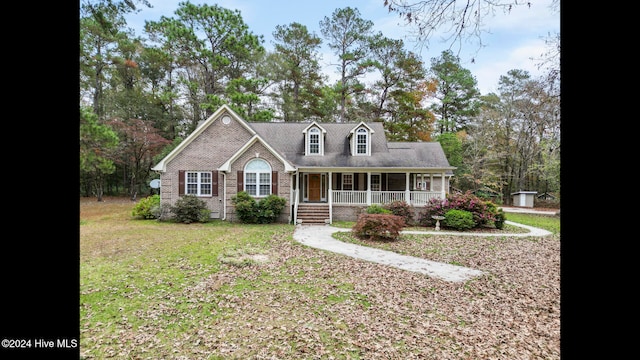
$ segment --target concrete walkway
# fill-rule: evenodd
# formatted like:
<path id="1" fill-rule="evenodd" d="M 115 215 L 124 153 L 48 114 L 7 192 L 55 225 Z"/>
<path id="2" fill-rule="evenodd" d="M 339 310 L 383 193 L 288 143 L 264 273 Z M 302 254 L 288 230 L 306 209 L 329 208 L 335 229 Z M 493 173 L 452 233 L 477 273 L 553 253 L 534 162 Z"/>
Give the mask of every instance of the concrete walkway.
<path id="1" fill-rule="evenodd" d="M 339 228 L 328 225 L 297 225 L 293 235 L 294 239 L 304 245 L 341 254 L 406 270 L 420 273 L 447 281 L 459 282 L 468 280 L 483 274 L 483 272 L 475 269 L 432 261 L 421 258 L 398 254 L 390 251 L 344 242 L 334 239 L 332 234 L 339 231 L 347 232 L 351 229 Z M 531 231 L 527 233 L 501 234 L 434 231 L 404 231 L 401 233 L 412 234 L 428 234 L 474 236 L 544 236 L 553 234 L 549 231 L 507 221 L 505 223 L 526 228 Z"/>

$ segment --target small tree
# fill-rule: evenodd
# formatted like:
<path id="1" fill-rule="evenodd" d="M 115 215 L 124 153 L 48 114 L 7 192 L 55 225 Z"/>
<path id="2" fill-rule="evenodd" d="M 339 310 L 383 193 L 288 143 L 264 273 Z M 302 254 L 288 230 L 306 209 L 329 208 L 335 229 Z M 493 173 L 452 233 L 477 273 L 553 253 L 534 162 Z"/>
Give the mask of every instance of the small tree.
<path id="1" fill-rule="evenodd" d="M 357 237 L 361 239 L 394 241 L 398 239 L 400 235 L 400 231 L 406 226 L 402 217 L 390 214 L 361 214 L 352 229 L 352 233 Z"/>

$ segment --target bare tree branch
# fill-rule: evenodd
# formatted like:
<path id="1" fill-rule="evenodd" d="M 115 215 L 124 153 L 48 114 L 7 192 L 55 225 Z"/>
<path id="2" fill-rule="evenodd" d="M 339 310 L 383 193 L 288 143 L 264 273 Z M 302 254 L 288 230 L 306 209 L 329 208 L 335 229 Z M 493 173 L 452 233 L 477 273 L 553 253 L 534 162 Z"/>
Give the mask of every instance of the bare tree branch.
<path id="1" fill-rule="evenodd" d="M 409 25 L 414 28 L 410 33 L 420 48 L 424 47 L 428 48 L 429 42 L 436 33 L 442 33 L 442 41 L 450 44 L 450 50 L 457 44 L 458 50 L 453 52 L 459 54 L 463 43 L 469 42 L 478 44 L 477 51 L 483 47 L 482 38 L 483 33 L 487 33 L 485 21 L 500 14 L 507 15 L 516 7 L 521 6 L 531 7 L 532 2 L 525 0 L 424 0 L 417 1 L 398 0 L 384 0 L 384 5 L 391 12 L 396 12 Z M 553 0 L 554 5 L 560 0 Z"/>

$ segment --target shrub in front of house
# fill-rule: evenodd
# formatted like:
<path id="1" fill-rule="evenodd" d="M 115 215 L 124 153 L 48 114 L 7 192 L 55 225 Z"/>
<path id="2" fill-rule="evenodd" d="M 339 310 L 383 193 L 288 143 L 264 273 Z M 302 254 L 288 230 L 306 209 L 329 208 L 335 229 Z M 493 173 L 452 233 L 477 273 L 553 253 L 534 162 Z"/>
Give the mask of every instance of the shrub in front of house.
<path id="1" fill-rule="evenodd" d="M 175 221 L 188 224 L 195 222 L 205 223 L 209 221 L 211 212 L 207 207 L 205 202 L 193 195 L 185 195 L 176 201 L 175 205 L 170 207 L 170 211 L 173 215 Z"/>
<path id="2" fill-rule="evenodd" d="M 498 212 L 497 207 L 494 203 L 482 199 L 474 195 L 468 191 L 463 194 L 448 194 L 445 200 L 437 199 L 431 199 L 424 208 L 420 216 L 418 221 L 421 226 L 429 227 L 435 225 L 435 221 L 431 216 L 444 216 L 450 210 L 462 210 L 470 212 L 476 227 L 484 226 L 491 223 L 495 223 Z"/>
<path id="3" fill-rule="evenodd" d="M 242 223 L 253 224 L 265 224 L 275 222 L 278 218 L 286 205 L 286 199 L 273 194 L 270 195 L 257 201 L 245 191 L 241 191 L 231 198 L 235 207 L 237 216 Z"/>
<path id="4" fill-rule="evenodd" d="M 156 194 L 156 195 L 149 196 L 141 199 L 137 202 L 132 211 L 132 217 L 139 219 L 158 219 L 160 216 L 160 196 Z"/>
<path id="5" fill-rule="evenodd" d="M 476 224 L 473 219 L 473 215 L 470 211 L 452 209 L 446 212 L 444 216 L 443 225 L 446 227 L 454 229 L 460 231 L 468 230 L 474 228 Z"/>
<path id="6" fill-rule="evenodd" d="M 241 222 L 244 223 L 254 224 L 257 223 L 258 215 L 257 204 L 256 200 L 252 197 L 245 191 L 241 191 L 236 195 L 232 197 L 232 202 L 235 207 L 236 214 Z"/>
<path id="7" fill-rule="evenodd" d="M 258 217 L 258 223 L 263 224 L 270 223 L 274 223 L 278 218 L 282 212 L 286 204 L 286 199 L 278 196 L 274 194 L 272 194 L 262 199 L 258 203 L 259 216 Z"/>
<path id="8" fill-rule="evenodd" d="M 402 217 L 391 214 L 360 214 L 356 223 L 352 228 L 352 234 L 358 238 L 362 239 L 391 241 L 399 239 L 400 231 L 406 226 Z"/>
<path id="9" fill-rule="evenodd" d="M 384 208 L 381 205 L 377 204 L 372 204 L 367 207 L 366 212 L 368 214 L 392 214 L 392 211 Z"/>
<path id="10" fill-rule="evenodd" d="M 402 217 L 404 220 L 406 225 L 410 225 L 414 224 L 414 207 L 403 200 L 397 200 L 399 201 L 394 201 L 383 205 L 384 208 L 391 211 L 395 215 Z"/>
<path id="11" fill-rule="evenodd" d="M 443 200 L 435 198 L 431 198 L 427 203 L 420 213 L 418 217 L 418 225 L 426 227 L 431 227 L 435 225 L 436 221 L 431 216 L 442 216 L 443 218 L 445 212 L 449 210 L 447 198 Z"/>

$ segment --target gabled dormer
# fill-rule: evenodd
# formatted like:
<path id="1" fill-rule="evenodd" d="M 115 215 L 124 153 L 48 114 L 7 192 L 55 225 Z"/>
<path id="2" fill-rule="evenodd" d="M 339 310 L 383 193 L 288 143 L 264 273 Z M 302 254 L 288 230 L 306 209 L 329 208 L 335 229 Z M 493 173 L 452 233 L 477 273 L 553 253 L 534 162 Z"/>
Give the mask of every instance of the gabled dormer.
<path id="1" fill-rule="evenodd" d="M 355 127 L 350 131 L 349 139 L 350 143 L 351 155 L 354 156 L 371 156 L 371 141 L 374 130 L 362 121 Z"/>
<path id="2" fill-rule="evenodd" d="M 305 156 L 324 156 L 324 146 L 325 140 L 326 130 L 314 121 L 313 123 L 312 123 L 303 130 L 305 147 Z"/>

